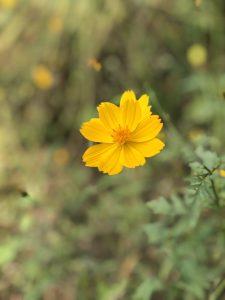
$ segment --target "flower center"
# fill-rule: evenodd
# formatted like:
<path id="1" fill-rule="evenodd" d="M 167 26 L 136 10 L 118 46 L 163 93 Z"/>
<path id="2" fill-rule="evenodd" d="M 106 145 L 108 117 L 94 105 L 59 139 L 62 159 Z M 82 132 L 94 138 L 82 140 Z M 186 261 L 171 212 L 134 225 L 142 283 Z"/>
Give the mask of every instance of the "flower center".
<path id="1" fill-rule="evenodd" d="M 114 142 L 121 143 L 119 144 L 124 144 L 128 139 L 130 135 L 130 133 L 129 129 L 125 128 L 119 128 L 113 132 L 112 136 L 114 140 Z"/>

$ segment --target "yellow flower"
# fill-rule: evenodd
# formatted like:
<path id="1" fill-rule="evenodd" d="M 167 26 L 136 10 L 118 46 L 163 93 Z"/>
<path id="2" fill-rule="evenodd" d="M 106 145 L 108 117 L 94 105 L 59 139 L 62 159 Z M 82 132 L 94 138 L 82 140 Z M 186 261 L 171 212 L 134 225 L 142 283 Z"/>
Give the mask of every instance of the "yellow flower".
<path id="1" fill-rule="evenodd" d="M 95 58 L 92 58 L 88 60 L 88 65 L 91 69 L 92 68 L 97 72 L 99 72 L 101 70 L 102 66 L 100 62 Z"/>
<path id="2" fill-rule="evenodd" d="M 0 3 L 2 7 L 11 9 L 11 8 L 15 7 L 17 1 L 15 0 L 0 0 Z"/>
<path id="3" fill-rule="evenodd" d="M 61 32 L 63 28 L 63 21 L 60 17 L 54 16 L 50 18 L 48 22 L 48 26 L 50 31 L 57 33 Z"/>
<path id="4" fill-rule="evenodd" d="M 222 177 L 225 177 L 225 170 L 224 169 L 220 169 L 219 171 L 219 175 Z"/>
<path id="5" fill-rule="evenodd" d="M 38 65 L 33 69 L 32 74 L 33 80 L 36 85 L 41 89 L 45 89 L 44 90 L 51 88 L 53 84 L 54 80 L 53 76 L 49 69 L 43 65 Z"/>
<path id="6" fill-rule="evenodd" d="M 194 67 L 198 67 L 201 66 L 206 63 L 207 59 L 207 51 L 205 47 L 203 45 L 199 44 L 194 44 L 188 49 L 187 54 L 187 59 L 190 64 Z"/>
<path id="7" fill-rule="evenodd" d="M 130 168 L 134 168 L 145 164 L 145 157 L 151 157 L 159 153 L 164 148 L 164 143 L 156 137 L 161 130 L 163 125 L 158 115 L 152 115 L 148 103 L 149 97 L 146 95 L 142 95 L 138 101 L 133 91 L 127 91 L 122 94 L 119 107 L 109 102 L 104 102 L 99 105 L 97 109 L 99 114 L 99 118 L 94 118 L 83 124 L 80 130 L 81 134 L 87 139 L 93 142 L 99 143 L 88 148 L 83 156 L 83 160 L 86 166 L 91 167 L 97 167 L 101 171 L 110 175 L 114 175 L 120 173 L 124 167 Z"/>

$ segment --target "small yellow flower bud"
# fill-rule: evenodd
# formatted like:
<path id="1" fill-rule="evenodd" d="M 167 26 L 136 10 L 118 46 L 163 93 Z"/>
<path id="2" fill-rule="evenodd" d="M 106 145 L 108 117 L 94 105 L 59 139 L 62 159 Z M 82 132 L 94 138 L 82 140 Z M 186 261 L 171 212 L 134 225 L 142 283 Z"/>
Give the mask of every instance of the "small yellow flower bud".
<path id="1" fill-rule="evenodd" d="M 101 70 L 102 66 L 100 62 L 96 60 L 98 59 L 94 58 L 91 58 L 90 60 L 89 58 L 88 65 L 91 69 L 92 68 L 97 72 L 99 72 Z"/>
<path id="2" fill-rule="evenodd" d="M 62 31 L 63 27 L 63 20 L 59 17 L 55 16 L 51 18 L 50 18 L 48 22 L 48 26 L 49 30 L 55 33 L 58 33 Z"/>
<path id="3" fill-rule="evenodd" d="M 52 87 L 54 80 L 53 75 L 49 69 L 43 65 L 38 65 L 33 69 L 32 74 L 32 76 L 33 80 L 37 87 L 38 87 L 41 89 L 46 90 Z"/>

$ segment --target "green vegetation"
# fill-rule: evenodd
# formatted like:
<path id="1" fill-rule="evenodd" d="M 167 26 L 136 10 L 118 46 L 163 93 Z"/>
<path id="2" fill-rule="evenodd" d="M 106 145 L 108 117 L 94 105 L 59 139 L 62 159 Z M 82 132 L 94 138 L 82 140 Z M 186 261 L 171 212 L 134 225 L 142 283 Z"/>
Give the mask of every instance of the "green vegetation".
<path id="1" fill-rule="evenodd" d="M 113 0 L 56 0 L 52 1 L 36 0 L 0 0 L 0 180 L 0 299 L 7 300 L 173 300 L 221 300 L 225 298 L 225 139 L 224 131 L 225 111 L 225 0 Z M 114 176 L 103 175 L 93 168 L 86 168 L 82 162 L 82 155 L 88 145 L 79 132 L 81 124 L 96 115 L 96 106 L 102 101 L 112 101 L 118 105 L 120 96 L 126 89 L 133 89 L 137 95 L 149 94 L 153 112 L 161 116 L 165 125 L 160 138 L 165 141 L 166 147 L 160 154 L 152 158 L 142 167 L 126 170 L 121 174 Z"/>

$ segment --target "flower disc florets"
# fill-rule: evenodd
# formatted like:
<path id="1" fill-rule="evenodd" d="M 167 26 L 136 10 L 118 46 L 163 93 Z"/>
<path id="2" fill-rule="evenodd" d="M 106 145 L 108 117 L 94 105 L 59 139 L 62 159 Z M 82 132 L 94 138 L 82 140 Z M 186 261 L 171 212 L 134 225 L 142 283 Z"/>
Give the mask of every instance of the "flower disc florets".
<path id="1" fill-rule="evenodd" d="M 119 127 L 117 130 L 113 130 L 113 134 L 112 135 L 114 142 L 116 142 L 120 144 L 122 144 L 126 143 L 129 138 L 130 134 L 130 130 L 127 128 L 123 128 Z"/>

